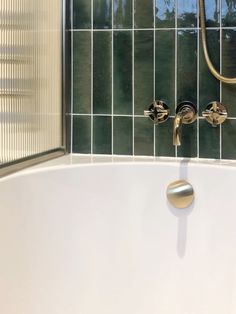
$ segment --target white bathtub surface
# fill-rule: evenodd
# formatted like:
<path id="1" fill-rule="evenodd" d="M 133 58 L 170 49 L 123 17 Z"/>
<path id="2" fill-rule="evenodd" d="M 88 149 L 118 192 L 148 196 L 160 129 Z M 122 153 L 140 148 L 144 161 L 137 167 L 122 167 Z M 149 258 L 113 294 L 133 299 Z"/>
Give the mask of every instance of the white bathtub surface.
<path id="1" fill-rule="evenodd" d="M 183 161 L 176 162 L 162 161 L 114 162 L 114 158 L 108 163 L 88 163 L 82 157 L 84 164 L 50 167 L 45 170 L 38 169 L 26 171 L 0 180 L 0 314 L 236 314 L 236 167 L 219 164 L 212 165 Z M 185 179 L 193 185 L 196 195 L 194 204 L 189 208 L 182 210 L 173 209 L 167 202 L 165 192 L 169 183 L 179 179 Z M 69 164 L 68 160 L 64 157 L 63 164 Z"/>

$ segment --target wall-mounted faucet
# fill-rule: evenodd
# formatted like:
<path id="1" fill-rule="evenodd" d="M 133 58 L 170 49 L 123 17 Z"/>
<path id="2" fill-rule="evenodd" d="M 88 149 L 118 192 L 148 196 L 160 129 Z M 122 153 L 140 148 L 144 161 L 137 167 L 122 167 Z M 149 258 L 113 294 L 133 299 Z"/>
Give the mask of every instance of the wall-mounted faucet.
<path id="1" fill-rule="evenodd" d="M 188 124 L 192 123 L 196 120 L 197 116 L 197 110 L 196 106 L 192 103 L 188 101 L 184 101 L 177 106 L 176 111 L 176 115 L 174 120 L 173 131 L 173 145 L 178 146 L 182 145 L 181 144 L 181 134 L 182 124 Z"/>

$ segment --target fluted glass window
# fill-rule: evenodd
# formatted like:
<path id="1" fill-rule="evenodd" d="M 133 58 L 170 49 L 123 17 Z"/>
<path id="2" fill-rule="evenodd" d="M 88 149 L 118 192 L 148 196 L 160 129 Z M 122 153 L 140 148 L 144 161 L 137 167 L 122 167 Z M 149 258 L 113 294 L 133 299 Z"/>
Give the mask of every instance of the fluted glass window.
<path id="1" fill-rule="evenodd" d="M 0 164 L 2 164 L 38 154 L 56 149 L 62 146 L 62 112 L 61 89 L 61 79 L 62 75 L 61 66 L 61 0 L 0 0 Z"/>

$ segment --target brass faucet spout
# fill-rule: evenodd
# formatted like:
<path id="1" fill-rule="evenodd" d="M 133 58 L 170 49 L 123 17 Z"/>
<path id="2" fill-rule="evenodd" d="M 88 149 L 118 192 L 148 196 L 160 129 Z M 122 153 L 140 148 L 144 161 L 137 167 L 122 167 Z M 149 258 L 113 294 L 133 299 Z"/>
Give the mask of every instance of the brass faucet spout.
<path id="1" fill-rule="evenodd" d="M 176 146 L 180 146 L 181 144 L 181 137 L 182 121 L 182 116 L 178 114 L 175 117 L 174 121 L 173 132 L 173 145 Z"/>
<path id="2" fill-rule="evenodd" d="M 184 101 L 177 106 L 176 111 L 176 115 L 174 119 L 173 130 L 173 145 L 176 146 L 180 146 L 181 144 L 181 136 L 182 124 L 188 124 L 192 123 L 196 120 L 197 116 L 197 110 L 195 105 L 188 101 Z"/>

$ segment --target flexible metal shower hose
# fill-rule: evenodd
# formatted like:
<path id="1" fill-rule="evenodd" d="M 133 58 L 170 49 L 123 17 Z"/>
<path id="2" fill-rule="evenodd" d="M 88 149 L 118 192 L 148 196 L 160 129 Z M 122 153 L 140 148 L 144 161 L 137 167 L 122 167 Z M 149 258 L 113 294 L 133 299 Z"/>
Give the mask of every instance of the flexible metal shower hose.
<path id="1" fill-rule="evenodd" d="M 205 59 L 209 69 L 212 74 L 219 80 L 224 83 L 232 84 L 236 84 L 236 78 L 229 78 L 222 75 L 216 70 L 210 59 L 207 46 L 206 30 L 205 19 L 205 5 L 204 0 L 199 0 L 200 15 L 200 19 L 202 34 L 202 43 Z"/>

